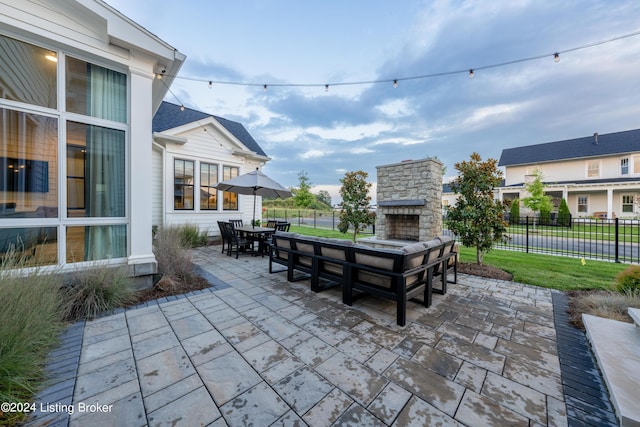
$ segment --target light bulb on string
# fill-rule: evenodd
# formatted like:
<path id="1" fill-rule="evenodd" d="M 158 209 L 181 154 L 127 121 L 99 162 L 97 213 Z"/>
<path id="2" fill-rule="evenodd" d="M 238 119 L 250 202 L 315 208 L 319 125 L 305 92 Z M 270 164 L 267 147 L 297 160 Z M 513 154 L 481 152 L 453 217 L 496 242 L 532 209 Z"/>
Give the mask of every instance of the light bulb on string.
<path id="1" fill-rule="evenodd" d="M 180 108 L 181 111 L 185 111 L 185 109 L 184 105 L 181 105 Z"/>
<path id="2" fill-rule="evenodd" d="M 263 86 L 263 91 L 267 92 L 265 91 L 267 91 L 267 86 L 265 83 Z"/>
<path id="3" fill-rule="evenodd" d="M 398 83 L 397 79 L 394 79 L 393 82 L 393 87 L 396 88 L 398 87 Z"/>
<path id="4" fill-rule="evenodd" d="M 325 84 L 325 92 L 328 92 L 329 90 L 329 85 L 327 84 Z"/>
<path id="5" fill-rule="evenodd" d="M 554 55 L 554 60 L 556 63 L 559 62 L 560 58 L 560 56 L 558 52 L 557 51 Z"/>
<path id="6" fill-rule="evenodd" d="M 474 71 L 475 70 L 471 69 L 469 71 L 469 78 L 472 79 L 473 79 L 474 75 Z"/>
<path id="7" fill-rule="evenodd" d="M 210 88 L 208 89 L 212 89 L 213 84 L 212 81 L 209 81 L 208 87 Z"/>

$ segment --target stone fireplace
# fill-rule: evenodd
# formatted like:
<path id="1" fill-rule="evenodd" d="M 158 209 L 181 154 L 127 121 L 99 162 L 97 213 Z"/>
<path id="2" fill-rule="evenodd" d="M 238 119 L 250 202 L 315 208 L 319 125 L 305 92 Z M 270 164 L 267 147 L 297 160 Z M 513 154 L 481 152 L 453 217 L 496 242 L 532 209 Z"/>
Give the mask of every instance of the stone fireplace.
<path id="1" fill-rule="evenodd" d="M 429 158 L 421 160 L 409 161 L 377 167 L 377 195 L 376 240 L 427 241 L 442 234 L 442 177 L 443 165 L 439 160 Z"/>

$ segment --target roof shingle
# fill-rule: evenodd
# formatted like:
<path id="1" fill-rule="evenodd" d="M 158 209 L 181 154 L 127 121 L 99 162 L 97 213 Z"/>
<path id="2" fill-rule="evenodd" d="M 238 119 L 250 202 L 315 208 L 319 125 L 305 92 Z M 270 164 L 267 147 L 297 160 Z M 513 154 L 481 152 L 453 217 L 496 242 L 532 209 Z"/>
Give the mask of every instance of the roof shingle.
<path id="1" fill-rule="evenodd" d="M 211 117 L 215 118 L 221 125 L 250 150 L 258 154 L 266 157 L 267 155 L 242 124 L 234 121 L 188 108 L 185 107 L 184 111 L 181 111 L 181 106 L 164 101 L 163 102 L 154 116 L 152 128 L 153 132 L 160 132 Z"/>
<path id="2" fill-rule="evenodd" d="M 596 144 L 595 136 L 591 136 L 561 141 L 503 149 L 498 166 L 509 166 L 547 162 L 561 160 L 580 158 L 595 157 L 628 153 L 640 151 L 640 129 L 636 129 L 606 134 L 598 135 Z"/>

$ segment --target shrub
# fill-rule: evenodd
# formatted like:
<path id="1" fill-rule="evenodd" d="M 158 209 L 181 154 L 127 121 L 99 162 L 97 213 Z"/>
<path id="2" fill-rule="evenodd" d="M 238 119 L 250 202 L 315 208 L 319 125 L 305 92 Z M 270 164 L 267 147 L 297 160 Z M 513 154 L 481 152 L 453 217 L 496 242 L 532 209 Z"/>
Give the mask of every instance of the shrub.
<path id="1" fill-rule="evenodd" d="M 63 327 L 59 310 L 61 300 L 58 291 L 61 283 L 60 276 L 50 272 L 46 273 L 36 268 L 29 269 L 27 275 L 8 271 L 17 268 L 31 267 L 34 262 L 9 252 L 2 260 L 0 269 L 0 402 L 25 402 L 30 400 L 37 390 L 39 384 L 44 378 L 44 362 L 48 353 L 57 342 L 58 336 Z M 19 413 L 9 417 L 6 413 L 3 420 L 0 415 L 0 423 L 14 424 L 19 422 L 22 417 Z"/>
<path id="2" fill-rule="evenodd" d="M 513 224 L 518 224 L 520 219 L 520 200 L 517 198 L 512 201 L 510 209 L 510 223 Z"/>
<path id="3" fill-rule="evenodd" d="M 176 228 L 179 230 L 179 237 L 183 246 L 189 248 L 197 247 L 206 245 L 207 241 L 207 233 L 200 233 L 199 229 L 197 225 L 189 224 L 184 224 Z"/>
<path id="4" fill-rule="evenodd" d="M 540 214 L 539 221 L 540 225 L 549 225 L 551 222 L 551 211 L 549 206 L 544 206 L 540 208 Z"/>
<path id="5" fill-rule="evenodd" d="M 181 237 L 181 232 L 180 228 L 174 227 L 161 227 L 156 234 L 153 251 L 155 255 L 158 265 L 158 274 L 161 276 L 167 276 L 182 281 L 192 280 L 194 276 L 190 254 L 186 250 L 185 245 Z"/>
<path id="6" fill-rule="evenodd" d="M 134 292 L 131 279 L 127 268 L 120 266 L 110 266 L 106 264 L 101 264 L 94 267 L 79 269 L 71 274 L 65 286 L 61 290 L 63 301 L 62 312 L 65 320 L 76 320 L 86 318 L 94 318 L 105 311 L 124 306 L 133 300 Z"/>
<path id="7" fill-rule="evenodd" d="M 559 206 L 558 211 L 558 225 L 564 226 L 568 226 L 570 225 L 571 217 L 570 211 L 567 203 L 565 199 L 563 198 Z"/>
<path id="8" fill-rule="evenodd" d="M 583 313 L 615 320 L 633 323 L 628 313 L 628 307 L 640 308 L 640 292 L 626 292 L 622 293 L 607 291 L 597 291 L 595 292 L 575 292 L 570 303 L 571 320 L 574 325 L 583 329 L 582 316 Z"/>
<path id="9" fill-rule="evenodd" d="M 640 266 L 636 265 L 633 265 L 619 273 L 616 278 L 616 282 L 614 286 L 614 289 L 622 293 L 640 293 Z"/>

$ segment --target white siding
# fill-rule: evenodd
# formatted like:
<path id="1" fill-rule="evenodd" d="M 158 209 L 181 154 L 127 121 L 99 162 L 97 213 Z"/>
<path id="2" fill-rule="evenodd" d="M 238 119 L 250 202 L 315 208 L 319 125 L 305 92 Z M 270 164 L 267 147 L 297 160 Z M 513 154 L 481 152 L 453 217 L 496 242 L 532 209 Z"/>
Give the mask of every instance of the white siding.
<path id="1" fill-rule="evenodd" d="M 161 150 L 154 147 L 152 154 L 152 225 L 157 226 L 162 225 L 163 219 L 163 196 L 163 154 Z"/>

